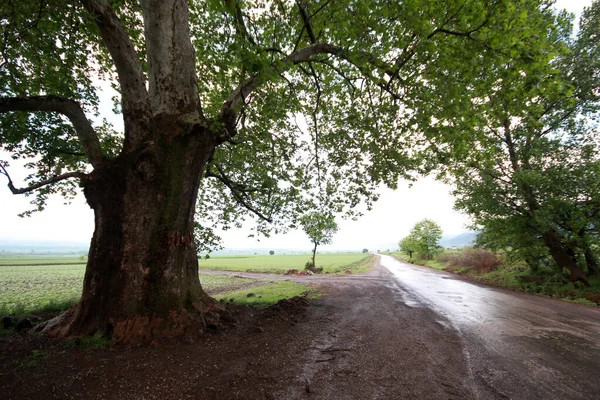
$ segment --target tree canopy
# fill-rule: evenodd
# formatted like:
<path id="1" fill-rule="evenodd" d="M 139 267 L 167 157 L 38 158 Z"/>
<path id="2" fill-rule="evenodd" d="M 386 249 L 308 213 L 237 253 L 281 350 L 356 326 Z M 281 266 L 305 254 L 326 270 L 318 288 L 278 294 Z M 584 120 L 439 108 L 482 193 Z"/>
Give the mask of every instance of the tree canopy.
<path id="1" fill-rule="evenodd" d="M 377 197 L 375 189 L 380 182 L 394 188 L 400 176 L 408 177 L 420 161 L 412 149 L 418 143 L 414 131 L 427 128 L 433 114 L 463 113 L 454 106 L 428 115 L 413 112 L 436 97 L 447 76 L 459 74 L 464 82 L 482 73 L 487 63 L 473 69 L 471 60 L 493 60 L 504 50 L 518 57 L 526 38 L 517 28 L 531 32 L 541 12 L 536 1 L 462 2 L 407 1 L 403 2 L 359 1 L 274 2 L 248 1 L 191 1 L 178 40 L 191 40 L 190 49 L 162 48 L 154 52 L 153 29 L 147 27 L 153 17 L 162 27 L 164 9 L 189 6 L 172 2 L 159 7 L 152 2 L 90 0 L 70 3 L 41 1 L 7 2 L 2 6 L 3 51 L 0 115 L 2 148 L 16 157 L 27 159 L 32 170 L 27 183 L 37 187 L 34 209 L 41 209 L 50 193 L 72 194 L 76 183 L 66 178 L 77 178 L 105 158 L 113 158 L 144 142 L 144 138 L 133 139 L 128 112 L 149 101 L 155 115 L 179 101 L 194 99 L 190 118 L 201 118 L 222 144 L 212 153 L 202 179 L 197 212 L 199 244 L 214 242 L 211 226 L 233 227 L 244 216 L 256 218 L 259 233 L 291 225 L 322 196 L 336 211 L 353 214 L 357 204 L 364 200 L 369 207 Z M 96 114 L 101 80 L 109 81 L 121 95 L 115 99 L 115 109 L 124 114 L 125 132 L 116 132 L 106 120 L 84 118 Z M 468 95 L 462 86 L 453 86 L 448 101 Z M 177 87 L 177 93 L 152 102 L 155 93 Z M 168 59 L 178 60 L 174 70 L 164 69 Z M 160 77 L 169 71 L 175 80 L 168 84 Z M 112 21 L 113 28 L 98 25 L 99 19 Z"/>
<path id="2" fill-rule="evenodd" d="M 405 253 L 410 257 L 408 258 L 413 258 L 413 254 L 417 252 L 419 248 L 417 239 L 414 236 L 410 235 L 405 237 L 399 241 L 399 247 L 400 251 Z"/>
<path id="3" fill-rule="evenodd" d="M 504 249 L 535 267 L 550 259 L 561 272 L 564 268 L 572 279 L 585 281 L 584 274 L 597 268 L 596 254 L 599 243 L 600 182 L 597 132 L 598 90 L 600 86 L 600 62 L 597 37 L 599 3 L 595 2 L 583 14 L 578 36 L 572 39 L 570 19 L 563 14 L 547 36 L 531 39 L 536 51 L 545 53 L 546 62 L 540 62 L 540 57 L 513 59 L 495 68 L 496 86 L 494 91 L 475 95 L 471 102 L 472 116 L 480 121 L 474 126 L 463 124 L 461 118 L 450 117 L 440 129 L 449 135 L 444 140 L 447 147 L 435 146 L 434 150 L 447 161 L 441 170 L 449 171 L 456 189 L 457 208 L 474 217 L 474 227 L 482 229 L 479 244 Z"/>
<path id="4" fill-rule="evenodd" d="M 425 151 L 432 142 L 444 143 L 465 134 L 447 129 L 460 119 L 462 129 L 479 126 L 472 99 L 484 99 L 488 91 L 496 91 L 498 73 L 511 61 L 547 64 L 553 55 L 544 45 L 559 28 L 545 0 L 457 1 L 409 0 L 405 1 L 351 0 L 285 1 L 239 0 L 33 0 L 0 2 L 0 149 L 12 158 L 24 160 L 32 171 L 23 186 L 11 180 L 8 158 L 0 161 L 0 172 L 8 178 L 8 187 L 14 194 L 35 193 L 33 210 L 42 210 L 49 195 L 58 193 L 71 197 L 79 184 L 95 214 L 96 227 L 91 244 L 81 302 L 45 327 L 45 331 L 60 336 L 90 334 L 97 331 L 112 335 L 114 341 L 133 342 L 178 335 L 195 336 L 208 324 L 217 324 L 221 310 L 203 291 L 198 280 L 196 247 L 218 243 L 211 227 L 217 222 L 225 228 L 236 226 L 244 215 L 256 218 L 258 233 L 296 225 L 300 216 L 319 207 L 352 216 L 361 201 L 371 207 L 379 183 L 395 188 L 399 177 L 410 177 L 414 171 L 428 171 L 438 162 Z M 123 120 L 124 132 L 118 132 L 97 113 L 102 84 L 111 84 L 118 93 L 113 104 Z"/>
<path id="5" fill-rule="evenodd" d="M 400 250 L 407 253 L 412 258 L 413 253 L 417 253 L 421 258 L 430 259 L 441 249 L 439 242 L 442 236 L 442 229 L 437 223 L 429 219 L 423 219 L 415 224 L 411 230 L 410 234 L 399 242 Z"/>
<path id="6" fill-rule="evenodd" d="M 315 259 L 317 247 L 321 245 L 331 244 L 333 236 L 338 230 L 338 226 L 333 215 L 317 211 L 313 211 L 303 215 L 300 219 L 300 223 L 302 228 L 313 244 L 312 268 L 316 268 Z"/>

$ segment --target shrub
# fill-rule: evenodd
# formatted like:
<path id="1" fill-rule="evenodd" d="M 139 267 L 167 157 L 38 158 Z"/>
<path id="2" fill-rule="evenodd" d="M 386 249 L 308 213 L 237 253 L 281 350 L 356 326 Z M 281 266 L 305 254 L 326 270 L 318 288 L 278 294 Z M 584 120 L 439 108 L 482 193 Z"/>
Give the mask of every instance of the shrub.
<path id="1" fill-rule="evenodd" d="M 454 255 L 449 254 L 449 263 L 451 267 L 455 267 L 459 266 L 470 267 L 481 273 L 489 272 L 497 268 L 502 262 L 500 258 L 493 252 L 489 250 L 476 248 L 466 248 L 461 253 Z"/>
<path id="2" fill-rule="evenodd" d="M 309 260 L 305 265 L 305 270 L 311 271 L 314 273 L 322 273 L 323 271 L 323 267 L 317 267 L 313 264 L 311 260 Z"/>
<path id="3" fill-rule="evenodd" d="M 436 261 L 443 263 L 447 263 L 451 261 L 456 257 L 457 253 L 443 252 L 436 257 Z"/>

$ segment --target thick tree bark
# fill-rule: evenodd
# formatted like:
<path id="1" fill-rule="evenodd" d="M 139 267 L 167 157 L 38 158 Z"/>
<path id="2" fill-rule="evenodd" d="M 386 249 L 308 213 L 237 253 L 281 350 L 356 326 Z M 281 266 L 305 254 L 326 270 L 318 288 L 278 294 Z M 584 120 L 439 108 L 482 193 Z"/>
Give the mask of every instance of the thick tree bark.
<path id="1" fill-rule="evenodd" d="M 154 135 L 155 140 L 137 151 L 108 162 L 95 170 L 84 182 L 84 192 L 90 206 L 94 209 L 96 228 L 92 239 L 81 301 L 66 313 L 53 320 L 44 328 L 45 332 L 58 337 L 88 335 L 100 332 L 112 335 L 114 343 L 131 343 L 150 342 L 156 339 L 174 337 L 197 338 L 209 324 L 217 324 L 222 311 L 218 304 L 204 292 L 199 282 L 197 257 L 193 239 L 193 218 L 199 183 L 204 167 L 216 144 L 212 136 L 203 127 L 183 127 L 188 131 L 171 139 L 162 132 Z M 164 129 L 179 130 L 166 124 Z"/>
<path id="2" fill-rule="evenodd" d="M 550 254 L 559 267 L 562 269 L 566 268 L 569 272 L 569 279 L 574 282 L 578 281 L 583 283 L 584 285 L 589 286 L 589 283 L 585 275 L 585 272 L 578 267 L 575 260 L 571 257 L 563 246 L 559 236 L 554 231 L 548 231 L 541 235 L 544 243 L 549 250 Z"/>

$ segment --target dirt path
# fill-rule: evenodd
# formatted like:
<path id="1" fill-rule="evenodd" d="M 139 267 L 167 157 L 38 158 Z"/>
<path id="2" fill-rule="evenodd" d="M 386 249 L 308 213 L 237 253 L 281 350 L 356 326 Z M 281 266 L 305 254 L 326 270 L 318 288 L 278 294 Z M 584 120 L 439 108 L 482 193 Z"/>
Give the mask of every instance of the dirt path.
<path id="1" fill-rule="evenodd" d="M 345 276 L 313 279 L 301 278 L 304 283 L 317 284 L 329 294 L 305 307 L 300 302 L 265 312 L 239 309 L 236 316 L 239 322 L 238 327 L 207 335 L 200 343 L 162 345 L 157 347 L 92 350 L 65 348 L 64 344 L 51 343 L 38 336 L 9 336 L 0 338 L 0 391 L 3 399 L 193 399 L 375 399 L 420 398 L 433 399 L 472 398 L 467 368 L 459 337 L 439 323 L 440 317 L 426 309 L 411 308 L 405 305 L 388 271 L 379 267 L 365 275 Z"/>

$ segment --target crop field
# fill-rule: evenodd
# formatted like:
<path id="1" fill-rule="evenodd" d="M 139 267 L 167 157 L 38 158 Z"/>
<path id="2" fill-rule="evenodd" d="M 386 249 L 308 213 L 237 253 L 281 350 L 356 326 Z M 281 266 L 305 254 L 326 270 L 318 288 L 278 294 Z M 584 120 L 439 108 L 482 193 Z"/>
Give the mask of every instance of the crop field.
<path id="1" fill-rule="evenodd" d="M 0 257 L 0 317 L 9 314 L 20 316 L 48 312 L 58 312 L 66 309 L 80 299 L 82 289 L 85 267 L 78 258 L 36 257 L 32 259 L 27 257 L 18 258 Z M 301 294 L 307 290 L 306 286 L 289 282 L 276 284 L 268 280 L 243 278 L 220 275 L 212 275 L 200 274 L 200 280 L 203 287 L 210 295 L 228 300 L 234 298 L 236 303 L 248 303 L 258 305 Z M 258 287 L 262 287 L 256 298 L 246 302 L 241 301 L 250 289 L 258 292 Z M 261 270 L 259 263 L 253 268 L 246 258 L 246 268 Z M 340 260 L 354 261 L 353 257 L 348 259 L 341 257 Z M 277 256 L 282 259 L 297 256 Z M 62 264 L 57 264 L 58 260 L 68 261 Z M 286 265 L 296 265 L 287 261 Z M 303 255 L 302 260 L 307 258 Z M 76 259 L 79 263 L 75 264 Z"/>
<path id="2" fill-rule="evenodd" d="M 15 256 L 11 255 L 9 256 L 0 256 L 0 266 L 34 265 L 57 265 L 76 264 L 85 265 L 86 260 L 78 256 L 60 256 L 26 255 Z"/>
<path id="3" fill-rule="evenodd" d="M 257 272 L 281 274 L 288 270 L 292 269 L 303 270 L 307 261 L 312 257 L 309 255 L 267 255 L 265 256 L 217 256 L 206 259 L 199 260 L 200 268 L 204 269 L 225 270 L 251 272 Z M 350 269 L 354 272 L 360 272 L 365 269 L 371 256 L 370 254 L 356 253 L 341 253 L 337 254 L 317 254 L 316 263 L 318 267 L 323 267 L 323 273 L 337 273 L 342 272 L 346 269 Z"/>
<path id="4" fill-rule="evenodd" d="M 80 298 L 85 267 L 81 265 L 27 265 L 9 266 L 1 265 L 0 270 L 0 315 L 10 314 L 25 315 L 34 312 L 50 312 L 65 309 Z"/>

